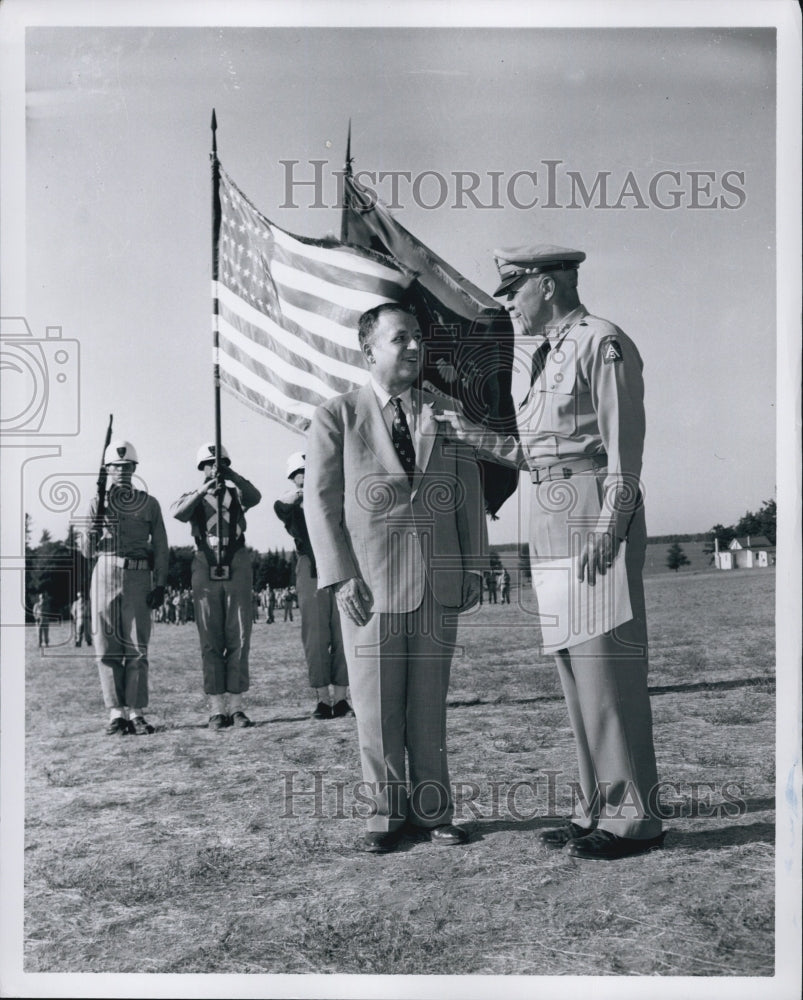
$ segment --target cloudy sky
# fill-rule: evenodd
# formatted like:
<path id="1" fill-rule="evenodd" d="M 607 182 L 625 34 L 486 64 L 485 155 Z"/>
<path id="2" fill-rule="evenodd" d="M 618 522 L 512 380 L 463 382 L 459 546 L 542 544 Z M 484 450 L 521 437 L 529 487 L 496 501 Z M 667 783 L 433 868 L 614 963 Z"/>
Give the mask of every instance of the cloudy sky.
<path id="1" fill-rule="evenodd" d="M 29 464 L 24 490 L 36 537 L 44 526 L 63 537 L 69 507 L 89 502 L 108 413 L 114 412 L 116 434 L 134 442 L 141 458 L 139 473 L 164 509 L 196 480 L 194 452 L 213 432 L 210 311 L 210 113 L 216 107 L 220 161 L 262 212 L 291 232 L 314 237 L 340 231 L 336 208 L 315 208 L 310 186 L 288 187 L 288 179 L 311 180 L 314 160 L 323 160 L 323 200 L 332 206 L 351 116 L 355 170 L 409 172 L 419 186 L 400 180 L 396 217 L 483 290 L 495 288 L 491 248 L 539 241 L 584 249 L 588 258 L 581 271 L 581 297 L 591 312 L 614 321 L 635 340 L 644 358 L 648 428 L 644 467 L 649 533 L 691 532 L 730 522 L 775 494 L 776 342 L 775 265 L 775 34 L 772 29 L 464 27 L 102 27 L 29 27 L 25 37 L 25 313 L 36 338 L 55 325 L 80 348 L 80 433 L 59 439 L 61 454 Z M 249 515 L 249 543 L 261 549 L 289 544 L 271 504 L 284 488 L 284 457 L 303 448 L 303 438 L 223 395 L 223 436 L 238 469 L 261 488 L 266 501 Z M 523 508 L 512 498 L 491 530 L 492 542 L 516 541 Z M 456 171 L 477 174 L 479 206 L 459 197 Z M 65 476 L 80 489 L 80 499 L 53 501 L 53 485 Z M 187 528 L 167 517 L 171 544 L 188 544 Z M 578 183 L 588 191 L 599 185 L 586 208 Z M 377 183 L 374 189 L 388 201 L 391 187 Z"/>

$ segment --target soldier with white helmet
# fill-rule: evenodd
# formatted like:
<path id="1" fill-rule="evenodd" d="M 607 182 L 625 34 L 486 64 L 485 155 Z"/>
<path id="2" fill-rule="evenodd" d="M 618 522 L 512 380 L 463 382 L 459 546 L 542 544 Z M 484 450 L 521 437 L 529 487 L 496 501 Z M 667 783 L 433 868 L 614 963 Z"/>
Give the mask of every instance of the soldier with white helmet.
<path id="1" fill-rule="evenodd" d="M 297 552 L 296 582 L 301 618 L 302 643 L 308 668 L 310 686 L 316 690 L 318 702 L 311 716 L 322 721 L 354 714 L 346 698 L 348 685 L 348 675 L 337 604 L 331 588 L 318 590 L 316 564 L 307 529 L 303 507 L 303 488 L 305 472 L 305 455 L 297 451 L 288 457 L 286 469 L 287 478 L 293 482 L 293 487 L 274 504 L 274 510 L 294 540 Z"/>
<path id="2" fill-rule="evenodd" d="M 108 735 L 149 734 L 155 730 L 143 717 L 143 709 L 148 706 L 148 647 L 151 631 L 151 610 L 162 603 L 168 569 L 168 543 L 160 506 L 154 497 L 132 486 L 132 476 L 138 463 L 137 451 L 129 441 L 117 440 L 109 445 L 104 455 L 104 466 L 111 483 L 101 508 L 101 496 L 94 497 L 89 514 L 91 529 L 84 537 L 84 554 L 97 556 L 91 579 L 91 620 L 104 703 L 110 711 L 110 721 L 106 731 Z"/>
<path id="3" fill-rule="evenodd" d="M 204 689 L 210 700 L 209 729 L 220 730 L 232 725 L 242 729 L 253 724 L 243 710 L 243 694 L 249 690 L 249 653 L 252 622 L 252 576 L 251 561 L 245 545 L 245 512 L 260 502 L 261 492 L 232 468 L 228 452 L 221 447 L 218 461 L 216 445 L 207 442 L 199 448 L 195 464 L 204 477 L 200 488 L 184 494 L 171 508 L 173 515 L 182 522 L 189 522 L 197 549 L 192 565 L 192 593 L 201 647 Z M 220 524 L 218 514 L 218 496 L 220 500 Z"/>

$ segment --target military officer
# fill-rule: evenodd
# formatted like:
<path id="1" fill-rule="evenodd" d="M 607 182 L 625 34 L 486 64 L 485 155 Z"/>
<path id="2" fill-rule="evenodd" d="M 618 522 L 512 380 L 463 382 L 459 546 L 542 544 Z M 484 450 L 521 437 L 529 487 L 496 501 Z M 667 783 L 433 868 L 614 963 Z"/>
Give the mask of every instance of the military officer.
<path id="1" fill-rule="evenodd" d="M 582 795 L 575 798 L 573 817 L 563 825 L 540 834 L 544 844 L 583 859 L 610 860 L 650 850 L 662 843 L 661 825 L 652 808 L 657 779 L 647 678 L 647 638 L 642 575 L 647 538 L 640 480 L 645 423 L 641 358 L 634 344 L 616 325 L 588 313 L 578 296 L 578 269 L 586 254 L 557 246 L 537 245 L 494 251 L 501 282 L 494 295 L 505 298 L 517 337 L 532 338 L 537 347 L 532 356 L 530 387 L 518 413 L 519 439 L 472 425 L 459 413 L 447 418 L 459 435 L 474 444 L 481 456 L 521 468 L 532 482 L 529 548 L 535 561 L 576 555 L 576 576 L 592 585 L 611 565 L 623 541 L 632 619 L 614 629 L 556 653 L 556 661 L 576 742 Z"/>
<path id="2" fill-rule="evenodd" d="M 232 725 L 239 728 L 251 727 L 252 723 L 243 710 L 243 694 L 249 690 L 249 649 L 253 621 L 251 560 L 245 545 L 245 512 L 260 502 L 261 492 L 233 469 L 226 448 L 221 448 L 218 474 L 215 444 L 207 443 L 200 447 L 196 456 L 197 469 L 203 474 L 203 482 L 198 489 L 185 493 L 172 506 L 171 511 L 178 520 L 190 523 L 197 550 L 192 563 L 192 595 L 201 648 L 204 689 L 210 701 L 209 729 L 218 731 Z M 218 538 L 222 539 L 222 566 L 217 568 Z M 222 524 L 218 523 L 218 492 L 222 498 Z"/>
<path id="3" fill-rule="evenodd" d="M 84 555 L 98 555 L 91 578 L 91 620 L 104 704 L 110 711 L 110 721 L 106 731 L 107 735 L 150 734 L 155 730 L 144 718 L 142 710 L 148 706 L 148 647 L 151 631 L 151 609 L 158 607 L 163 600 L 168 567 L 168 543 L 160 506 L 154 497 L 132 486 L 132 476 L 139 462 L 136 450 L 130 442 L 118 439 L 110 444 L 104 456 L 105 470 L 112 483 L 105 496 L 104 509 L 99 511 L 100 498 L 96 496 L 90 506 L 89 521 L 92 527 L 83 537 Z"/>
<path id="4" fill-rule="evenodd" d="M 317 589 L 317 571 L 303 509 L 303 491 L 305 472 L 305 455 L 298 451 L 288 457 L 287 464 L 287 477 L 294 485 L 274 505 L 274 511 L 294 540 L 297 552 L 296 581 L 301 617 L 302 643 L 307 663 L 310 687 L 315 688 L 318 702 L 311 716 L 321 721 L 354 714 L 346 697 L 348 688 L 348 675 L 337 604 L 331 588 Z"/>

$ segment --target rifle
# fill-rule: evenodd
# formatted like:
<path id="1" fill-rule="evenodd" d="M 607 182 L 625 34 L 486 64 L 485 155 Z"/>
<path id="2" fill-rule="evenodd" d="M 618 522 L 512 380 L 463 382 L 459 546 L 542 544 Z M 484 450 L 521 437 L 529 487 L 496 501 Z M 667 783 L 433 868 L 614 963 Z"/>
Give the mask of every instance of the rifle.
<path id="1" fill-rule="evenodd" d="M 97 507 L 92 527 L 92 532 L 97 542 L 103 527 L 103 523 L 105 515 L 106 495 L 107 478 L 108 476 L 105 461 L 105 454 L 111 442 L 113 421 L 113 414 L 110 414 L 109 422 L 106 433 L 102 452 L 97 483 Z"/>

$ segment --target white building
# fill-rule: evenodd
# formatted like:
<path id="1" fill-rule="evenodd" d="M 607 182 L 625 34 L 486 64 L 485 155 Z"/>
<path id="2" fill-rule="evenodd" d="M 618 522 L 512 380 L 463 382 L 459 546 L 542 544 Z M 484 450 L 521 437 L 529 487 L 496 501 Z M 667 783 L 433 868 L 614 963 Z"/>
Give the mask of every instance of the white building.
<path id="1" fill-rule="evenodd" d="M 720 550 L 717 538 L 715 542 L 714 564 L 717 568 L 724 570 L 748 568 L 764 568 L 775 564 L 776 547 L 764 536 L 748 536 L 740 538 L 734 538 L 725 550 Z"/>

